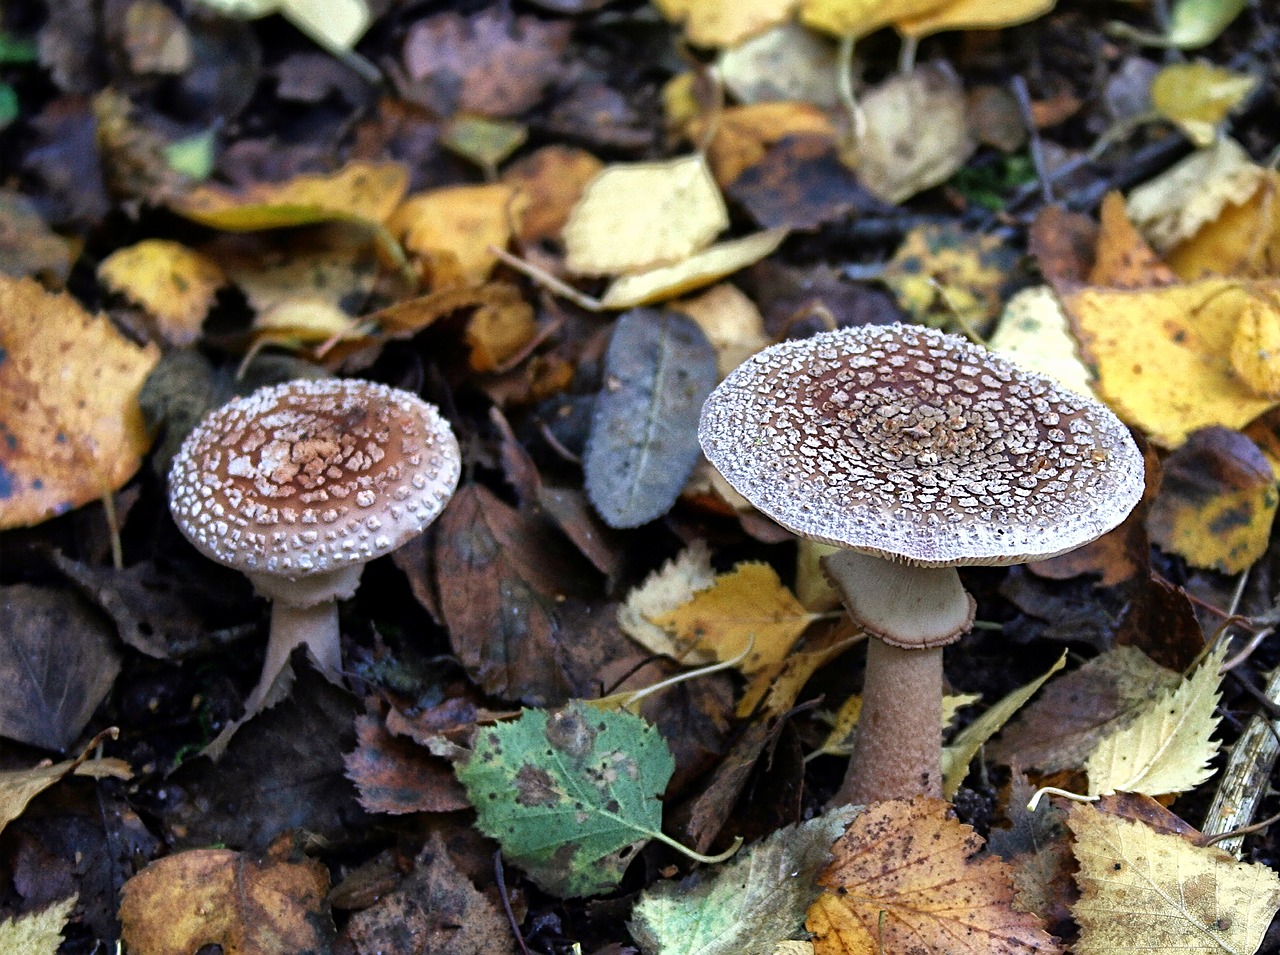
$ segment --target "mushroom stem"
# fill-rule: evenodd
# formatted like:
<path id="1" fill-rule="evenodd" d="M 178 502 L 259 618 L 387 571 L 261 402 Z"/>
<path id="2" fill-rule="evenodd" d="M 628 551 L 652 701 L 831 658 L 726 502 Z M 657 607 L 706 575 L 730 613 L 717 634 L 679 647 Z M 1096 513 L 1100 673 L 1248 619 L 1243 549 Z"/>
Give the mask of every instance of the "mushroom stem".
<path id="1" fill-rule="evenodd" d="M 843 783 L 831 804 L 865 804 L 879 800 L 908 798 L 920 794 L 941 798 L 942 786 L 940 761 L 943 667 L 942 648 L 903 649 L 874 638 L 868 641 L 865 686 L 853 754 Z"/>
<path id="2" fill-rule="evenodd" d="M 307 607 L 294 607 L 279 601 L 272 604 L 269 641 L 259 681 L 245 702 L 245 714 L 253 714 L 262 709 L 277 678 L 287 664 L 292 653 L 298 646 L 306 645 L 324 673 L 335 676 L 341 672 L 340 634 L 337 601 L 329 600 Z"/>

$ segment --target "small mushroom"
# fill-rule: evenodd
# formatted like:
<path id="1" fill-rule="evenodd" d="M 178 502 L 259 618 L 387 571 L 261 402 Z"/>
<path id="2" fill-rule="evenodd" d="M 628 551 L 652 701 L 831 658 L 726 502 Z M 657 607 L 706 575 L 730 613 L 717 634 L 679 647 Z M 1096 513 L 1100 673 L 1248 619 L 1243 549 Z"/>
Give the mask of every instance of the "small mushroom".
<path id="1" fill-rule="evenodd" d="M 260 682 L 246 702 L 246 714 L 257 712 L 294 648 L 305 643 L 323 669 L 335 675 L 341 668 L 337 600 L 353 596 L 365 563 L 390 552 L 421 532 L 437 517 L 455 489 L 460 473 L 460 450 L 451 429 L 434 406 L 405 391 L 366 381 L 328 379 L 293 381 L 263 388 L 210 412 L 188 436 L 173 461 L 169 476 L 169 507 L 180 530 L 205 556 L 246 573 L 259 593 L 272 601 L 270 639 Z"/>
<path id="2" fill-rule="evenodd" d="M 960 565 L 1010 565 L 1059 555 L 1093 540 L 1120 523 L 1142 496 L 1144 476 L 1143 458 L 1123 424 L 1105 406 L 1021 369 L 967 341 L 922 327 L 892 325 L 843 329 L 766 348 L 733 371 L 705 402 L 700 427 L 702 449 L 733 487 L 767 515 L 795 534 L 843 548 L 822 561 L 853 619 L 871 636 L 857 739 L 847 776 L 834 801 L 859 803 L 921 794 L 941 795 L 942 646 L 956 640 L 972 626 L 975 605 L 955 570 Z"/>

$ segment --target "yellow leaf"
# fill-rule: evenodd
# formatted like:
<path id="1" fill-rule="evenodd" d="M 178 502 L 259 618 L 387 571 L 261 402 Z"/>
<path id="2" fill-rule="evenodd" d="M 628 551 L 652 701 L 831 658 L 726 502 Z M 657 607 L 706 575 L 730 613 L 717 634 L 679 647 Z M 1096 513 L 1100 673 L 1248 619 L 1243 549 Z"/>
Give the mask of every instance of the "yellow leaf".
<path id="1" fill-rule="evenodd" d="M 1191 236 L 1180 241 L 1170 249 L 1167 255 L 1168 264 L 1182 280 L 1191 281 L 1211 275 L 1257 278 L 1275 274 L 1280 257 L 1280 173 L 1266 170 L 1261 185 L 1242 201 L 1236 200 L 1222 208 L 1217 217 L 1206 223 Z"/>
<path id="2" fill-rule="evenodd" d="M 744 561 L 728 573 L 717 576 L 712 586 L 695 594 L 688 602 L 661 615 L 650 617 L 651 622 L 675 633 L 678 642 L 690 644 L 720 661 L 738 656 L 751 644 L 751 650 L 738 666 L 741 671 L 749 675 L 782 661 L 801 634 L 815 618 L 798 602 L 768 564 Z"/>
<path id="3" fill-rule="evenodd" d="M 1214 710 L 1220 697 L 1218 672 L 1226 653 L 1226 642 L 1206 657 L 1194 674 L 1174 689 L 1156 696 L 1133 722 L 1103 739 L 1089 756 L 1086 765 L 1090 796 L 1107 795 L 1116 792 L 1131 792 L 1154 796 L 1185 791 L 1193 788 L 1213 775 L 1209 763 L 1220 745 L 1210 738 L 1218 723 Z"/>
<path id="4" fill-rule="evenodd" d="M 654 4 L 668 20 L 682 25 L 687 39 L 692 45 L 714 47 L 734 46 L 787 20 L 800 0 L 654 0 Z"/>
<path id="5" fill-rule="evenodd" d="M 78 901 L 78 895 L 74 894 L 39 910 L 10 920 L 0 921 L 0 952 L 28 955 L 57 955 L 63 940 L 62 933 Z"/>
<path id="6" fill-rule="evenodd" d="M 77 758 L 53 764 L 48 763 L 25 769 L 0 770 L 0 831 L 23 813 L 30 800 L 71 773 L 96 778 L 114 777 L 120 779 L 129 779 L 132 774 L 127 764 L 115 759 L 89 759 L 90 753 L 94 751 L 103 737 L 98 737 Z M 0 952 L 8 951 L 0 946 Z"/>
<path id="7" fill-rule="evenodd" d="M 894 205 L 951 177 L 965 162 L 977 145 L 969 130 L 966 101 L 958 76 L 947 66 L 931 65 L 920 67 L 909 74 L 897 74 L 863 93 L 860 105 L 865 127 L 854 144 L 854 167 L 860 182 L 877 197 Z"/>
<path id="8" fill-rule="evenodd" d="M 898 21 L 908 21 L 946 7 L 949 0 L 802 0 L 800 9 L 802 22 L 809 26 L 840 37 L 860 37 Z"/>
<path id="9" fill-rule="evenodd" d="M 314 41 L 328 50 L 338 52 L 351 50 L 366 31 L 371 21 L 371 15 L 366 0 L 201 0 L 204 4 L 229 16 L 251 19 L 278 12 Z"/>
<path id="10" fill-rule="evenodd" d="M 1230 348 L 1230 364 L 1238 376 L 1258 395 L 1270 398 L 1280 398 L 1280 301 L 1275 294 L 1263 294 L 1250 298 L 1241 311 Z"/>
<path id="11" fill-rule="evenodd" d="M 895 27 L 906 37 L 919 38 L 946 30 L 996 29 L 1028 22 L 1047 13 L 1053 8 L 1055 0 L 1003 0 L 999 3 L 993 3 L 989 0 L 952 0 L 943 7 L 921 15 L 895 20 Z"/>
<path id="12" fill-rule="evenodd" d="M 467 322 L 466 339 L 469 349 L 469 364 L 474 371 L 481 372 L 501 371 L 513 358 L 521 354 L 536 332 L 537 328 L 531 307 L 521 299 L 504 306 L 487 305 L 478 308 Z"/>
<path id="13" fill-rule="evenodd" d="M 373 163 L 354 161 L 333 174 L 304 174 L 282 183 L 256 185 L 237 194 L 209 184 L 201 186 L 173 205 L 174 211 L 187 218 L 223 231 L 240 232 L 306 225 L 329 221 L 349 220 L 381 225 L 391 216 L 403 198 L 408 186 L 408 170 L 398 163 Z"/>
<path id="14" fill-rule="evenodd" d="M 946 799 L 953 798 L 967 774 L 971 763 L 981 747 L 1007 723 L 1045 683 L 1054 674 L 1065 666 L 1067 655 L 1065 651 L 1053 666 L 1038 678 L 1006 695 L 985 711 L 956 736 L 952 743 L 944 748 L 942 756 L 943 789 Z"/>
<path id="15" fill-rule="evenodd" d="M 221 269 L 208 258 L 176 242 L 152 239 L 143 241 L 116 251 L 102 261 L 97 270 L 98 277 L 107 287 L 141 305 L 158 323 L 159 332 L 167 343 L 178 346 L 190 345 L 198 339 L 203 321 L 219 289 L 227 282 Z"/>
<path id="16" fill-rule="evenodd" d="M 1089 285 L 1117 288 L 1140 288 L 1176 283 L 1176 276 L 1164 263 L 1129 219 L 1124 200 L 1119 191 L 1112 191 L 1105 196 L 1100 211 L 1100 224 L 1094 263 L 1086 280 Z"/>
<path id="17" fill-rule="evenodd" d="M 1265 865 L 1239 862 L 1221 850 L 1197 847 L 1179 835 L 1158 833 L 1146 825 L 1106 813 L 1088 805 L 1074 805 L 1066 821 L 1075 835 L 1073 850 L 1080 866 L 1077 878 L 1083 897 L 1072 907 L 1082 936 L 1072 950 L 1079 955 L 1112 955 L 1119 952 L 1180 953 L 1221 953 L 1225 955 L 1254 955 L 1280 904 L 1280 877 Z"/>
<path id="18" fill-rule="evenodd" d="M 840 605 L 840 597 L 821 568 L 820 560 L 824 556 L 839 551 L 839 547 L 805 538 L 798 538 L 794 587 L 797 597 L 804 606 L 814 612 L 824 612 Z"/>
<path id="19" fill-rule="evenodd" d="M 1275 404 L 1272 399 L 1258 397 L 1231 368 L 1230 351 L 1240 310 L 1257 294 L 1274 294 L 1278 283 L 1254 283 L 1209 279 L 1187 285 L 1141 290 L 1086 289 L 1067 295 L 1062 304 L 1073 318 L 1084 351 L 1098 371 L 1097 390 L 1122 419 L 1145 430 L 1153 442 L 1171 449 L 1181 444 L 1192 430 L 1216 424 L 1237 429 Z"/>
<path id="20" fill-rule="evenodd" d="M 717 578 L 711 564 L 711 555 L 705 541 L 696 540 L 677 556 L 649 574 L 641 584 L 630 592 L 618 610 L 618 621 L 622 631 L 653 653 L 667 655 L 687 664 L 705 664 L 714 660 L 710 653 L 694 650 L 690 642 L 678 642 L 674 634 L 651 621 L 687 603 L 698 593 L 712 586 Z"/>
<path id="21" fill-rule="evenodd" d="M 1197 147 L 1206 147 L 1214 141 L 1219 124 L 1251 93 L 1257 82 L 1256 78 L 1247 74 L 1234 73 L 1226 69 L 1203 62 L 1171 64 L 1162 68 L 1153 81 L 1150 92 L 1152 104 L 1157 113 L 1176 124 Z"/>
<path id="22" fill-rule="evenodd" d="M 1247 569 L 1267 551 L 1277 506 L 1276 477 L 1264 453 L 1247 436 L 1218 426 L 1194 432 L 1185 443 L 1166 458 L 1163 465 L 1163 480 L 1147 520 L 1152 541 L 1164 550 L 1182 556 L 1191 565 L 1233 574 Z"/>
<path id="23" fill-rule="evenodd" d="M 832 722 L 832 727 L 826 738 L 810 757 L 820 754 L 849 756 L 853 751 L 857 723 L 860 716 L 862 701 L 861 696 L 854 695 L 848 698 L 836 713 Z M 944 731 L 948 728 L 960 709 L 981 701 L 981 694 L 950 694 L 943 697 L 942 706 L 942 727 Z"/>
<path id="24" fill-rule="evenodd" d="M 160 353 L 153 344 L 141 349 L 120 334 L 104 316 L 88 314 L 70 295 L 47 293 L 36 281 L 0 279 L 0 416 L 0 528 L 30 526 L 118 490 L 135 472 L 151 442 L 136 397 Z"/>
<path id="25" fill-rule="evenodd" d="M 725 86 L 739 103 L 747 105 L 771 101 L 805 102 L 824 110 L 838 105 L 837 50 L 829 39 L 790 21 L 722 53 L 718 61 L 719 72 Z"/>
<path id="26" fill-rule="evenodd" d="M 709 244 L 729 223 L 726 206 L 704 158 L 698 154 L 665 161 L 608 165 L 587 186 L 563 230 L 567 270 L 580 275 L 606 275 L 638 272 L 683 261 Z"/>
<path id="27" fill-rule="evenodd" d="M 760 707 L 759 720 L 778 719 L 791 709 L 804 686 L 817 670 L 847 650 L 864 636 L 842 636 L 839 628 L 832 628 L 816 640 L 809 638 L 805 649 L 792 652 L 781 662 L 762 668 L 751 678 L 735 711 L 737 718 L 746 719 Z"/>
<path id="28" fill-rule="evenodd" d="M 1223 137 L 1204 149 L 1199 149 L 1164 172 L 1131 191 L 1127 203 L 1128 219 L 1139 228 L 1157 251 L 1163 253 L 1217 219 L 1228 206 L 1243 203 L 1260 188 L 1266 175 L 1263 169 L 1253 162 L 1241 146 L 1233 140 Z"/>
<path id="29" fill-rule="evenodd" d="M 704 138 L 708 123 L 714 123 L 714 134 L 707 148 L 707 160 L 717 182 L 726 188 L 744 171 L 763 160 L 769 147 L 790 136 L 815 136 L 834 142 L 836 131 L 826 113 L 810 103 L 784 101 L 761 103 L 730 107 L 713 116 L 700 116 L 687 125 L 686 132 L 691 141 L 699 142 Z"/>
<path id="30" fill-rule="evenodd" d="M 721 379 L 743 361 L 771 343 L 765 329 L 763 319 L 755 303 L 734 285 L 724 282 L 708 290 L 696 298 L 672 303 L 669 307 L 690 317 L 698 324 L 716 351 L 718 375 Z"/>
<path id="31" fill-rule="evenodd" d="M 516 229 L 527 198 L 517 187 L 505 184 L 489 184 L 448 187 L 410 196 L 395 212 L 387 227 L 401 239 L 408 250 L 427 260 L 438 271 L 432 286 L 439 288 L 452 284 L 479 285 L 485 281 L 498 260 L 489 247 L 505 247 Z"/>
<path id="32" fill-rule="evenodd" d="M 714 245 L 690 257 L 679 264 L 619 278 L 611 284 L 600 301 L 600 308 L 623 309 L 667 299 L 701 288 L 760 260 L 774 252 L 788 233 L 786 228 L 776 228 Z"/>
<path id="33" fill-rule="evenodd" d="M 815 955 L 904 955 L 911 952 L 956 955 L 1045 955 L 1061 951 L 1035 917 L 1014 908 L 1014 889 L 1008 864 L 993 856 L 977 857 L 983 839 L 954 819 L 946 802 L 919 797 L 912 800 L 874 803 L 860 814 L 833 847 L 834 861 L 818 881 L 826 889 L 809 909 L 805 927 L 815 934 Z"/>
<path id="34" fill-rule="evenodd" d="M 1076 343 L 1069 330 L 1067 317 L 1057 296 L 1049 286 L 1037 286 L 1017 292 L 1008 302 L 996 328 L 986 344 L 991 350 L 1002 354 L 1019 366 L 1046 376 L 1078 394 L 1092 396 L 1092 386 L 1090 373 L 1078 356 Z"/>

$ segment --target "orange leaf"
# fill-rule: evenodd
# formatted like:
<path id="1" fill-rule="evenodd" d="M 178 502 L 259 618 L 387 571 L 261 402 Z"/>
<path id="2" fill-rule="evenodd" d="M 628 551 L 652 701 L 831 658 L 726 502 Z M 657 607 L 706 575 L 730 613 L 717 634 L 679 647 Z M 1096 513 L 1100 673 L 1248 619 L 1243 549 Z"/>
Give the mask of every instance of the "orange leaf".
<path id="1" fill-rule="evenodd" d="M 819 881 L 827 889 L 809 909 L 806 927 L 815 934 L 815 955 L 1007 955 L 1060 952 L 1035 916 L 1014 909 L 1014 889 L 1009 867 L 996 857 L 974 858 L 983 843 L 970 827 L 956 821 L 945 802 L 920 796 L 912 800 L 871 804 L 832 847 L 835 859 Z"/>
<path id="2" fill-rule="evenodd" d="M 1177 281 L 1177 276 L 1166 266 L 1128 218 L 1124 198 L 1117 190 L 1104 197 L 1100 212 L 1100 225 L 1095 262 L 1088 278 L 1088 284 L 1116 288 L 1139 288 L 1170 284 Z"/>

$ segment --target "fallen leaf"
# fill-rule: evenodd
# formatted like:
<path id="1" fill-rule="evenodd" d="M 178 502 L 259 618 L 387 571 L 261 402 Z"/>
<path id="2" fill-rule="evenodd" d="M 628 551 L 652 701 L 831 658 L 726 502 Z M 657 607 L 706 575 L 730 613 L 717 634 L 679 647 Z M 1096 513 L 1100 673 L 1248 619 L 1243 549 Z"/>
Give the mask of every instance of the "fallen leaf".
<path id="1" fill-rule="evenodd" d="M 1049 286 L 1036 286 L 1018 291 L 1008 301 L 996 327 L 987 342 L 987 348 L 1004 356 L 1020 367 L 1048 377 L 1067 389 L 1086 396 L 1092 395 L 1092 376 L 1078 355 L 1076 343 L 1070 332 L 1068 319 L 1057 296 Z"/>
<path id="2" fill-rule="evenodd" d="M 694 253 L 706 247 L 729 223 L 727 209 L 705 160 L 698 154 L 664 161 L 607 165 L 587 186 L 562 231 L 566 250 L 565 268 L 580 275 L 605 275 L 638 272 L 685 261 Z"/>
<path id="3" fill-rule="evenodd" d="M 448 812 L 466 808 L 470 805 L 445 762 L 412 742 L 391 735 L 380 721 L 368 716 L 356 717 L 357 749 L 345 757 L 346 776 L 360 789 L 360 805 L 368 811 L 397 815 L 414 812 Z"/>
<path id="4" fill-rule="evenodd" d="M 860 103 L 865 126 L 853 146 L 855 159 L 852 163 L 861 182 L 872 194 L 888 203 L 898 204 L 918 193 L 946 181 L 963 165 L 977 146 L 969 133 L 965 99 L 959 78 L 947 65 L 935 64 L 916 68 L 911 74 L 898 74 L 863 92 Z"/>
<path id="5" fill-rule="evenodd" d="M 1088 805 L 1073 805 L 1067 821 L 1075 836 L 1074 852 L 1081 866 L 1077 878 L 1084 895 L 1072 909 L 1082 933 L 1073 950 L 1080 955 L 1109 955 L 1121 951 L 1232 953 L 1236 955 L 1254 955 L 1280 904 L 1280 879 L 1267 865 L 1239 862 L 1221 850 L 1197 847 L 1178 835 L 1160 834 L 1144 825 L 1104 813 Z"/>
<path id="6" fill-rule="evenodd" d="M 521 242 L 532 243 L 558 236 L 589 182 L 597 176 L 604 167 L 602 162 L 587 151 L 564 145 L 553 145 L 544 147 L 512 164 L 503 172 L 502 182 L 515 187 L 529 200 L 521 218 L 517 235 Z"/>
<path id="7" fill-rule="evenodd" d="M 371 22 L 371 13 L 366 0 L 199 0 L 204 4 L 228 16 L 252 19 L 278 13 L 321 46 L 333 52 L 350 51 L 364 34 Z"/>
<path id="8" fill-rule="evenodd" d="M 226 279 L 218 265 L 201 254 L 178 243 L 167 240 L 149 239 L 117 250 L 101 262 L 97 270 L 98 278 L 110 289 L 141 305 L 157 322 L 160 335 L 166 343 L 180 347 L 191 345 L 199 338 L 202 324 L 219 288 L 226 284 Z"/>
<path id="9" fill-rule="evenodd" d="M 748 104 L 772 101 L 807 102 L 824 110 L 838 104 L 837 73 L 837 55 L 834 43 L 795 22 L 786 22 L 724 51 L 717 62 L 724 85 L 739 103 Z"/>
<path id="10" fill-rule="evenodd" d="M 759 261 L 773 253 L 787 235 L 787 229 L 779 228 L 756 233 L 737 239 L 716 244 L 693 255 L 678 264 L 620 277 L 609 286 L 598 304 L 605 309 L 627 309 L 672 298 L 698 289 Z"/>
<path id="11" fill-rule="evenodd" d="M 131 950 L 148 955 L 186 955 L 206 945 L 219 944 L 230 955 L 270 955 L 274 953 L 328 950 L 334 932 L 324 899 L 330 885 L 327 868 L 317 860 L 292 861 L 288 844 L 277 844 L 261 861 L 227 849 L 198 849 L 176 853 L 154 861 L 128 880 L 121 891 L 120 915 L 122 938 Z"/>
<path id="12" fill-rule="evenodd" d="M 654 4 L 667 19 L 682 26 L 688 42 L 696 46 L 719 47 L 734 46 L 784 22 L 790 17 L 799 0 L 654 0 Z"/>
<path id="13" fill-rule="evenodd" d="M 90 742 L 77 758 L 53 764 L 47 762 L 27 769 L 13 769 L 0 771 L 0 831 L 23 814 L 30 801 L 42 792 L 72 773 L 98 779 L 111 777 L 127 780 L 133 775 L 127 764 L 118 759 L 104 758 L 88 759 L 108 733 L 104 733 Z"/>
<path id="14" fill-rule="evenodd" d="M 441 144 L 454 153 L 472 162 L 485 172 L 487 178 L 496 178 L 498 166 L 524 145 L 528 138 L 528 127 L 514 121 L 467 115 L 453 117 L 446 125 L 441 137 Z"/>
<path id="15" fill-rule="evenodd" d="M 1047 13 L 1054 7 L 1055 0 L 1015 0 L 994 4 L 981 0 L 951 0 L 943 6 L 913 17 L 895 19 L 894 25 L 902 35 L 916 39 L 946 30 L 990 30 L 1026 23 Z"/>
<path id="16" fill-rule="evenodd" d="M 1042 675 L 998 700 L 961 731 L 942 752 L 943 792 L 947 799 L 953 798 L 967 775 L 970 765 L 982 746 L 1004 726 L 1051 677 L 1065 666 L 1067 654 L 1064 650 L 1061 657 Z"/>
<path id="17" fill-rule="evenodd" d="M 1185 678 L 1178 687 L 1155 696 L 1130 724 L 1103 738 L 1089 756 L 1085 766 L 1089 779 L 1089 794 L 1093 797 L 1117 792 L 1130 792 L 1156 796 L 1190 790 L 1209 778 L 1214 771 L 1209 764 L 1221 744 L 1209 738 L 1219 723 L 1214 711 L 1220 697 L 1220 668 L 1229 647 L 1225 642 L 1206 657 L 1192 676 Z"/>
<path id="18" fill-rule="evenodd" d="M 672 507 L 700 454 L 696 432 L 702 403 L 716 383 L 715 352 L 697 324 L 682 314 L 635 309 L 619 318 L 604 360 L 603 387 L 596 397 L 584 461 L 586 491 L 593 506 L 611 528 L 633 528 L 662 516 Z"/>
<path id="19" fill-rule="evenodd" d="M 726 864 L 679 881 L 660 880 L 643 891 L 633 910 L 629 930 L 646 955 L 775 955 L 777 945 L 802 933 L 805 913 L 818 891 L 816 879 L 831 860 L 831 847 L 859 811 L 846 805 L 797 825 L 784 827 L 761 842 L 745 848 Z"/>
<path id="20" fill-rule="evenodd" d="M 1236 374 L 1230 363 L 1230 351 L 1240 311 L 1254 295 L 1272 294 L 1272 283 L 1245 285 L 1236 281 L 1209 279 L 1194 283 L 1149 290 L 1084 289 L 1065 296 L 1062 303 L 1072 317 L 1083 350 L 1098 372 L 1097 391 L 1124 421 L 1143 429 L 1154 443 L 1176 449 L 1193 430 L 1212 425 L 1239 428 L 1274 405 L 1274 400 L 1258 397 Z"/>
<path id="21" fill-rule="evenodd" d="M 670 304 L 669 309 L 689 316 L 698 324 L 716 352 L 717 376 L 720 380 L 744 360 L 772 343 L 764 328 L 763 319 L 754 302 L 733 284 L 723 283 L 713 287 L 695 298 L 677 301 Z"/>
<path id="22" fill-rule="evenodd" d="M 1124 200 L 1120 193 L 1113 191 L 1104 197 L 1100 211 L 1100 225 L 1094 264 L 1086 280 L 1089 285 L 1117 288 L 1141 288 L 1172 284 L 1177 281 L 1176 275 L 1159 257 L 1129 220 Z"/>
<path id="23" fill-rule="evenodd" d="M 1225 208 L 1246 202 L 1261 186 L 1267 175 L 1234 140 L 1223 136 L 1208 147 L 1198 150 L 1130 192 L 1127 205 L 1128 217 L 1145 235 L 1157 252 L 1165 252 L 1192 236 L 1219 217 Z"/>
<path id="24" fill-rule="evenodd" d="M 861 715 L 862 698 L 859 694 L 847 698 L 831 719 L 831 728 L 823 742 L 811 753 L 809 758 L 818 754 L 848 757 L 853 753 L 858 721 Z M 981 700 L 981 694 L 946 694 L 942 699 L 941 727 L 944 732 L 949 728 L 961 708 L 975 704 Z"/>
<path id="25" fill-rule="evenodd" d="M 556 895 L 571 897 L 604 893 L 616 888 L 635 852 L 651 838 L 661 837 L 662 811 L 658 798 L 675 768 L 669 748 L 653 726 L 628 712 L 593 709 L 576 700 L 557 713 L 524 709 L 520 718 L 479 732 L 471 756 L 455 769 L 477 811 L 476 827 L 499 842 L 505 855 L 522 866 L 539 887 Z"/>
<path id="26" fill-rule="evenodd" d="M 1245 8 L 1247 0 L 1175 0 L 1170 11 L 1166 31 L 1160 42 L 1179 49 L 1194 49 L 1213 43 Z"/>
<path id="27" fill-rule="evenodd" d="M 160 356 L 154 344 L 141 349 L 117 332 L 105 316 L 88 314 L 70 295 L 48 293 L 34 280 L 0 278 L 0 371 L 0 524 L 0 528 L 30 526 L 118 490 L 134 474 L 151 442 L 136 401 L 144 380 Z"/>
<path id="28" fill-rule="evenodd" d="M 1259 396 L 1280 399 L 1280 297 L 1265 288 L 1247 301 L 1240 312 L 1230 348 L 1230 363 L 1237 375 Z"/>
<path id="29" fill-rule="evenodd" d="M 631 591 L 618 609 L 618 622 L 624 632 L 652 653 L 670 656 L 674 659 L 692 665 L 704 665 L 711 662 L 711 656 L 704 652 L 695 652 L 691 646 L 676 644 L 673 634 L 650 621 L 690 601 L 694 595 L 713 585 L 716 576 L 711 564 L 711 555 L 704 540 L 695 540 L 676 556 L 648 575 L 642 583 Z"/>
<path id="30" fill-rule="evenodd" d="M 783 584 L 771 566 L 760 562 L 742 562 L 729 572 L 718 576 L 710 587 L 699 591 L 687 602 L 661 615 L 650 618 L 652 622 L 674 633 L 677 646 L 691 646 L 718 661 L 732 660 L 751 648 L 736 667 L 747 676 L 781 663 L 804 631 L 817 616 L 807 611 Z"/>
<path id="31" fill-rule="evenodd" d="M 829 135 L 802 134 L 784 139 L 767 150 L 762 160 L 742 171 L 728 187 L 730 198 L 745 209 L 756 224 L 762 227 L 814 231 L 827 224 L 846 222 L 863 214 L 884 212 L 887 208 L 866 189 L 842 160 L 835 140 Z"/>
<path id="32" fill-rule="evenodd" d="M 1217 216 L 1168 250 L 1167 262 L 1179 277 L 1188 282 L 1212 275 L 1258 278 L 1275 274 L 1280 256 L 1280 173 L 1266 170 L 1260 186 L 1244 199 L 1226 204 Z"/>
<path id="33" fill-rule="evenodd" d="M 1015 770 L 1009 790 L 1005 811 L 1010 823 L 1009 829 L 991 829 L 989 849 L 1009 863 L 1016 892 L 1015 903 L 1019 909 L 1039 915 L 1050 932 L 1061 935 L 1071 926 L 1070 906 L 1078 897 L 1073 878 L 1076 868 L 1065 820 L 1067 813 L 1050 800 L 1041 800 L 1034 811 L 1027 808 L 1034 795 L 1035 788 L 1021 772 Z"/>
<path id="34" fill-rule="evenodd" d="M 835 142 L 835 128 L 826 114 L 811 103 L 789 101 L 770 101 L 730 107 L 713 116 L 701 116 L 687 125 L 686 134 L 693 142 L 701 142 L 713 123 L 713 135 L 707 146 L 707 160 L 718 184 L 724 189 L 734 182 L 744 171 L 760 163 L 765 157 L 769 148 L 787 138 L 806 136 L 830 144 Z"/>
<path id="35" fill-rule="evenodd" d="M 63 931 L 78 901 L 78 895 L 73 894 L 59 902 L 54 903 L 39 911 L 31 912 L 0 922 L 0 951 L 28 955 L 56 955 L 63 941 Z"/>
<path id="36" fill-rule="evenodd" d="M 804 25 L 841 37 L 859 38 L 891 24 L 927 14 L 946 6 L 949 0 L 801 0 L 800 17 Z"/>
<path id="37" fill-rule="evenodd" d="M 987 749 L 988 756 L 998 764 L 1038 769 L 1047 774 L 1080 768 L 1101 739 L 1132 723 L 1154 695 L 1176 688 L 1182 679 L 1178 673 L 1158 665 L 1137 648 L 1122 645 L 1096 657 L 1052 683 L 1011 722 Z"/>
<path id="38" fill-rule="evenodd" d="M 64 282 L 72 269 L 73 248 L 71 243 L 50 229 L 33 201 L 21 193 L 7 189 L 0 189 L 0 273 L 15 278 L 47 274 L 59 282 Z"/>
<path id="39" fill-rule="evenodd" d="M 1150 93 L 1152 104 L 1158 114 L 1176 124 L 1197 147 L 1203 148 L 1213 143 L 1219 127 L 1233 111 L 1237 109 L 1257 85 L 1257 78 L 1246 73 L 1237 73 L 1202 61 L 1190 63 L 1172 63 L 1162 68 L 1152 83 Z"/>
<path id="40" fill-rule="evenodd" d="M 332 221 L 352 221 L 378 225 L 385 223 L 400 204 L 408 188 L 409 171 L 399 163 L 373 163 L 353 161 L 332 174 L 304 174 L 284 182 L 258 184 L 238 193 L 211 185 L 202 185 L 170 204 L 176 213 L 213 228 L 231 232 L 244 232 L 314 224 Z"/>
<path id="41" fill-rule="evenodd" d="M 453 285 L 479 285 L 487 279 L 498 259 L 489 247 L 505 248 L 515 231 L 527 200 L 514 186 L 497 183 L 448 187 L 410 196 L 395 212 L 387 224 L 390 231 L 401 239 L 407 249 L 427 261 L 433 272 L 433 288 L 438 289 Z"/>
<path id="42" fill-rule="evenodd" d="M 983 842 L 973 829 L 956 821 L 946 803 L 920 796 L 912 800 L 875 803 L 858 816 L 833 848 L 835 860 L 818 881 L 826 890 L 810 908 L 805 926 L 815 934 L 815 955 L 871 955 L 914 952 L 944 955 L 1009 955 L 1013 953 L 1056 953 L 1060 950 L 1035 917 L 1013 908 L 1014 889 L 1007 864 L 993 856 L 975 857 Z"/>

